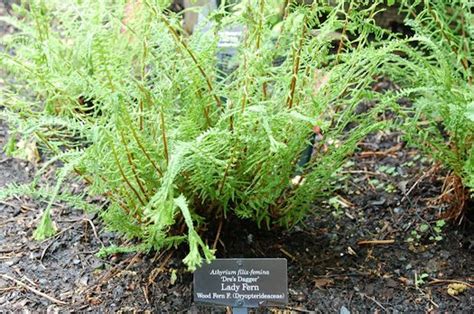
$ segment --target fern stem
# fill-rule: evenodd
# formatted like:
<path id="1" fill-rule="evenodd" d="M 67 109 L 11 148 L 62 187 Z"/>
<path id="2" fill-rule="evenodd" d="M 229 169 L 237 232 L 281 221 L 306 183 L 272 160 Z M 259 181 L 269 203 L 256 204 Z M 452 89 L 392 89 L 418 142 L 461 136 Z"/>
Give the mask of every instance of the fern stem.
<path id="1" fill-rule="evenodd" d="M 350 1 L 349 7 L 347 12 L 346 15 L 344 24 L 343 29 L 341 33 L 341 38 L 339 42 L 338 48 L 336 54 L 336 65 L 339 64 L 340 54 L 343 48 L 344 44 L 344 38 L 346 34 L 349 21 L 349 14 L 351 13 L 352 9 L 352 1 Z"/>
<path id="2" fill-rule="evenodd" d="M 144 83 L 146 80 L 146 60 L 148 49 L 146 39 L 144 39 L 143 42 L 143 50 L 142 59 L 141 74 L 141 78 Z M 139 121 L 140 131 L 143 131 L 143 108 L 144 110 L 143 104 L 143 100 L 139 100 L 139 110 L 140 108 L 139 115 Z"/>
<path id="3" fill-rule="evenodd" d="M 164 157 L 167 163 L 168 165 L 169 163 L 169 159 L 168 148 L 166 132 L 164 115 L 163 112 L 163 110 L 160 110 L 161 129 L 162 137 L 164 148 Z"/>
<path id="4" fill-rule="evenodd" d="M 230 158 L 229 162 L 226 167 L 223 178 L 220 185 L 219 190 L 219 195 L 221 194 L 225 185 L 225 183 L 227 179 L 229 171 L 233 162 L 233 157 L 234 159 L 233 153 Z"/>
<path id="5" fill-rule="evenodd" d="M 163 176 L 163 174 L 160 168 L 151 157 L 143 145 L 140 141 L 136 132 L 132 125 L 131 127 L 132 135 L 132 136 L 135 140 L 137 144 L 147 159 L 153 166 L 160 176 Z"/>
<path id="6" fill-rule="evenodd" d="M 241 112 L 244 113 L 246 107 L 248 95 L 248 91 L 247 89 L 248 81 L 246 76 L 244 80 L 243 90 L 243 94 L 241 104 Z M 247 66 L 248 66 L 247 62 L 247 58 L 248 57 L 244 56 L 244 62 L 243 66 L 245 70 L 246 73 L 247 71 Z"/>
<path id="7" fill-rule="evenodd" d="M 459 52 L 457 48 L 453 44 L 449 36 L 446 34 L 443 23 L 440 22 L 438 15 L 434 12 L 429 4 L 429 1 L 426 1 L 426 6 L 428 10 L 429 13 L 436 23 L 438 27 L 440 30 L 442 36 L 447 42 L 452 52 L 454 52 L 458 56 Z M 461 58 L 461 63 L 465 71 L 469 73 L 469 66 L 467 61 L 466 58 Z M 467 81 L 471 84 L 473 79 L 469 76 Z"/>
<path id="8" fill-rule="evenodd" d="M 264 0 L 260 0 L 260 7 L 259 5 L 260 13 L 260 17 L 258 25 L 256 42 L 256 46 L 257 50 L 260 49 L 261 39 L 261 33 L 263 30 L 264 11 Z"/>
<path id="9" fill-rule="evenodd" d="M 211 121 L 209 115 L 209 104 L 205 104 L 207 105 L 203 106 L 203 111 L 207 126 L 208 127 L 212 126 L 211 125 Z M 196 93 L 200 100 L 201 99 L 203 98 L 200 90 L 198 89 L 197 88 Z"/>
<path id="10" fill-rule="evenodd" d="M 260 16 L 257 33 L 256 47 L 258 51 L 259 50 L 261 45 L 261 34 L 263 31 L 263 23 L 265 16 L 264 17 L 265 0 L 260 0 Z M 263 100 L 267 100 L 267 83 L 265 80 L 262 84 L 262 90 Z"/>
<path id="11" fill-rule="evenodd" d="M 300 56 L 303 44 L 306 28 L 305 21 L 303 21 L 303 27 L 301 37 L 299 43 L 298 49 L 295 52 L 293 68 L 293 73 L 290 85 L 290 93 L 287 99 L 287 106 L 290 110 L 293 106 L 294 100 L 294 96 L 296 88 L 297 78 L 299 70 L 300 64 Z"/>
<path id="12" fill-rule="evenodd" d="M 203 68 L 198 61 L 196 56 L 186 43 L 179 35 L 171 24 L 163 14 L 159 14 L 157 10 L 153 7 L 146 1 L 147 5 L 151 8 L 153 12 L 165 25 L 172 35 L 176 42 L 180 44 L 185 50 L 189 55 L 201 74 L 205 80 L 209 91 L 212 95 L 215 101 L 218 108 L 222 109 L 222 105 L 221 101 L 217 95 L 215 94 L 213 86 L 209 77 Z"/>
<path id="13" fill-rule="evenodd" d="M 232 133 L 234 130 L 234 113 L 232 112 L 233 106 L 233 102 L 231 101 L 229 101 L 229 107 L 228 105 L 229 110 L 231 113 L 229 117 L 229 129 Z"/>
<path id="14" fill-rule="evenodd" d="M 145 203 L 140 196 L 140 195 L 137 190 L 136 190 L 128 179 L 126 175 L 118 158 L 118 156 L 114 145 L 112 141 L 111 142 L 112 154 L 113 154 L 116 164 L 123 179 L 126 184 L 133 192 L 136 196 L 140 203 L 141 203 L 144 207 Z"/>
<path id="15" fill-rule="evenodd" d="M 149 197 L 148 193 L 141 182 L 138 173 L 137 173 L 135 164 L 134 164 L 132 156 L 128 148 L 122 129 L 120 129 L 120 136 L 126 152 L 128 162 L 132 171 L 134 175 L 134 178 L 141 191 L 147 202 L 149 202 Z"/>
<path id="16" fill-rule="evenodd" d="M 211 126 L 211 122 L 209 116 L 209 108 L 208 106 L 204 106 L 203 110 L 204 114 L 204 116 L 206 120 L 207 127 L 210 127 Z"/>
<path id="17" fill-rule="evenodd" d="M 140 131 L 143 131 L 143 102 L 141 99 L 139 102 L 139 127 Z"/>
<path id="18" fill-rule="evenodd" d="M 125 213 L 129 214 L 130 213 L 130 209 L 128 208 L 126 204 L 119 200 L 114 196 L 113 192 L 116 192 L 120 197 L 120 191 L 117 190 L 117 188 L 112 188 L 112 191 L 109 191 L 105 192 L 105 195 L 110 198 L 111 201 L 116 202 L 117 202 L 119 206 L 123 209 Z M 99 174 L 98 177 L 104 182 L 106 186 L 110 186 L 111 187 L 113 186 L 103 175 Z M 132 199 L 128 193 L 124 193 L 126 194 L 126 199 L 131 200 L 133 200 Z"/>

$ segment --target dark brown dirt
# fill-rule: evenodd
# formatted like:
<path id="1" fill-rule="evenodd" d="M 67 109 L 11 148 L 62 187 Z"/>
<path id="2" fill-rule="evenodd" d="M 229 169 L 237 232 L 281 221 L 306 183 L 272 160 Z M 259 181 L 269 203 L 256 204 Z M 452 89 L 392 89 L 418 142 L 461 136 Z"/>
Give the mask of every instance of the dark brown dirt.
<path id="1" fill-rule="evenodd" d="M 283 257 L 288 259 L 290 303 L 287 308 L 299 312 L 317 311 L 346 312 L 388 311 L 415 312 L 436 310 L 451 312 L 474 310 L 474 295 L 471 289 L 455 298 L 447 294 L 447 283 L 429 284 L 436 279 L 460 280 L 473 284 L 473 263 L 474 236 L 471 226 L 446 226 L 439 235 L 443 237 L 439 242 L 428 239 L 439 234 L 432 230 L 421 232 L 420 226 L 427 223 L 433 226 L 447 206 L 434 201 L 441 190 L 444 176 L 414 150 L 397 146 L 400 141 L 399 134 L 376 134 L 360 145 L 359 151 L 334 183 L 339 188 L 333 201 L 315 205 L 313 213 L 303 223 L 289 231 L 260 231 L 252 223 L 225 221 L 218 253 L 220 257 Z M 113 311 L 138 310 L 207 312 L 212 310 L 192 304 L 192 275 L 184 270 L 181 261 L 184 252 L 178 252 L 168 258 L 168 253 L 157 255 L 135 254 L 116 256 L 103 260 L 94 255 L 102 245 L 122 242 L 104 230 L 98 217 L 56 204 L 53 209 L 53 216 L 60 232 L 54 238 L 41 242 L 32 241 L 32 232 L 45 204 L 22 196 L 0 203 L 0 292 L 0 308 L 7 310 L 72 310 Z M 11 182 L 21 183 L 31 180 L 33 166 L 27 162 L 7 157 L 1 154 L 0 188 Z M 59 305 L 19 285 L 14 279 L 68 304 Z M 359 240 L 382 240 L 393 239 L 394 244 L 358 245 Z M 4 145 L 6 128 L 3 122 L 0 126 L 0 144 Z M 413 242 L 406 242 L 413 230 L 417 230 L 421 237 Z M 173 269 L 177 274 L 178 280 L 172 285 L 170 280 Z M 415 278 L 428 275 L 422 282 L 415 283 Z M 94 234 L 92 224 L 98 233 L 98 239 Z M 213 234 L 208 237 L 209 242 L 213 241 Z"/>
<path id="2" fill-rule="evenodd" d="M 343 313 L 360 312 L 474 312 L 474 294 L 472 288 L 455 297 L 447 295 L 448 282 L 432 283 L 436 280 L 458 280 L 474 285 L 474 232 L 469 220 L 462 226 L 446 225 L 439 234 L 433 228 L 448 206 L 437 201 L 446 174 L 414 150 L 404 145 L 399 130 L 370 136 L 335 180 L 336 196 L 329 201 L 318 203 L 305 221 L 291 230 L 261 231 L 249 222 L 230 219 L 224 222 L 221 239 L 218 246 L 218 257 L 283 257 L 288 259 L 290 302 L 286 308 L 261 310 L 257 312 L 286 313 L 333 312 Z M 87 214 L 59 203 L 53 205 L 53 216 L 59 231 L 55 237 L 41 242 L 32 240 L 32 232 L 46 204 L 23 196 L 19 196 L 0 203 L 0 310 L 62 311 L 122 312 L 137 311 L 202 313 L 225 312 L 224 308 L 213 309 L 196 305 L 192 300 L 192 275 L 185 270 L 181 261 L 185 251 L 156 254 L 124 254 L 101 259 L 95 255 L 102 245 L 121 244 L 121 240 L 105 230 L 97 214 Z M 0 153 L 0 189 L 11 183 L 23 183 L 31 181 L 35 166 L 28 162 L 8 157 Z M 0 121 L 0 149 L 4 147 L 8 134 L 6 124 Z M 393 240 L 392 244 L 360 245 L 360 240 Z M 375 88 L 390 88 L 385 81 Z M 170 280 L 174 271 L 178 279 L 172 284 Z M 208 242 L 214 242 L 214 235 L 210 232 Z M 79 192 L 82 184 L 73 183 Z M 428 230 L 423 232 L 423 225 L 429 225 Z M 51 173 L 42 180 L 50 180 Z M 0 10 L 6 9 L 1 1 Z"/>

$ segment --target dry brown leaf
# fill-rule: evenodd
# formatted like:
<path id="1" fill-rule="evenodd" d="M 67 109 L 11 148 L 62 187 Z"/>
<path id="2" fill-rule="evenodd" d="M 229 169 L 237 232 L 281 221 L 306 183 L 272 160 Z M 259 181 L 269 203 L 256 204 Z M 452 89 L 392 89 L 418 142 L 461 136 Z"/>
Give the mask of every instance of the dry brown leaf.
<path id="1" fill-rule="evenodd" d="M 399 280 L 402 284 L 406 285 L 410 285 L 412 282 L 411 280 L 405 277 L 400 277 Z"/>
<path id="2" fill-rule="evenodd" d="M 320 289 L 327 288 L 334 285 L 334 280 L 330 278 L 318 278 L 314 280 L 315 284 L 316 287 Z"/>
<path id="3" fill-rule="evenodd" d="M 37 148 L 36 141 L 32 140 L 31 141 L 27 141 L 22 139 L 17 143 L 18 153 L 17 158 L 28 160 L 30 162 L 35 165 L 40 161 L 40 157 L 39 152 Z"/>

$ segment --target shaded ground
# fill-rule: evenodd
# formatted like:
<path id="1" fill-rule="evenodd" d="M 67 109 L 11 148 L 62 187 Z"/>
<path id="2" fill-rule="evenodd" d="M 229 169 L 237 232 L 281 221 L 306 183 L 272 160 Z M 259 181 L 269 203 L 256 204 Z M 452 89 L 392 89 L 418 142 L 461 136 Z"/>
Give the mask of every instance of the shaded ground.
<path id="1" fill-rule="evenodd" d="M 474 312 L 474 294 L 472 288 L 455 297 L 447 295 L 447 280 L 460 280 L 469 285 L 474 285 L 474 231 L 469 222 L 462 226 L 444 226 L 440 232 L 435 230 L 436 223 L 447 207 L 436 199 L 441 192 L 445 174 L 413 150 L 404 146 L 398 131 L 386 133 L 377 133 L 368 138 L 334 182 L 338 194 L 326 203 L 316 204 L 313 212 L 304 223 L 289 231 L 279 230 L 272 232 L 257 230 L 252 223 L 231 220 L 224 222 L 221 238 L 217 246 L 219 257 L 283 257 L 288 259 L 290 303 L 286 309 L 296 312 L 378 312 L 382 311 L 415 312 L 435 311 Z M 0 203 L 0 310 L 22 310 L 155 311 L 207 313 L 212 310 L 192 303 L 192 275 L 184 270 L 181 260 L 185 252 L 154 254 L 129 254 L 100 259 L 95 255 L 101 246 L 121 241 L 104 229 L 97 215 L 84 213 L 58 203 L 53 206 L 53 214 L 59 233 L 52 239 L 41 242 L 32 241 L 32 232 L 46 204 L 26 197 L 16 197 Z M 28 162 L 7 157 L 0 153 L 0 188 L 12 183 L 23 183 L 31 180 L 35 166 Z M 0 148 L 5 145 L 8 131 L 5 123 L 0 121 Z M 363 244 L 361 240 L 393 240 L 393 243 Z M 386 81 L 374 88 L 391 88 Z M 208 243 L 214 242 L 214 235 L 209 234 Z M 177 280 L 172 284 L 172 273 L 177 274 Z M 48 173 L 43 180 L 49 180 L 52 175 Z M 81 185 L 74 182 L 79 192 Z M 0 1 L 0 11 L 5 8 Z"/>
<path id="2" fill-rule="evenodd" d="M 398 133 L 379 134 L 368 139 L 334 183 L 339 186 L 338 195 L 326 204 L 318 204 L 305 222 L 290 231 L 259 232 L 253 225 L 230 220 L 224 223 L 221 240 L 218 245 L 219 255 L 227 257 L 284 257 L 288 259 L 290 302 L 288 308 L 298 312 L 317 311 L 398 311 L 402 312 L 438 310 L 454 312 L 474 310 L 474 295 L 472 289 L 456 297 L 447 295 L 447 283 L 429 284 L 436 279 L 457 279 L 474 285 L 474 263 L 472 256 L 474 245 L 472 226 L 456 227 L 445 226 L 440 234 L 433 230 L 439 214 L 445 207 L 434 200 L 439 195 L 444 177 L 415 151 L 401 147 Z M 113 235 L 104 231 L 98 217 L 56 204 L 52 211 L 60 233 L 52 239 L 37 243 L 32 240 L 32 231 L 45 205 L 25 197 L 19 197 L 0 203 L 0 308 L 11 310 L 27 308 L 33 310 L 59 309 L 91 310 L 143 310 L 207 312 L 211 309 L 195 307 L 191 298 L 192 275 L 184 271 L 181 261 L 183 251 L 171 256 L 166 253 L 159 255 L 132 254 L 113 257 L 103 260 L 95 256 L 102 242 L 106 245 L 118 241 Z M 27 162 L 5 157 L 2 153 L 0 160 L 0 187 L 12 182 L 25 182 L 31 179 L 33 166 Z M 392 240 L 394 244 L 358 245 L 359 240 Z M 5 143 L 6 127 L 3 122 L 0 126 L 0 145 Z M 421 238 L 407 242 L 415 229 Z M 174 269 L 177 275 L 175 284 L 169 283 Z M 431 226 L 428 231 L 421 232 L 423 223 Z M 59 300 L 52 301 L 37 291 Z M 438 241 L 428 239 L 437 236 L 443 237 Z M 416 284 L 415 277 L 425 277 Z M 214 238 L 211 234 L 208 240 L 212 243 Z"/>

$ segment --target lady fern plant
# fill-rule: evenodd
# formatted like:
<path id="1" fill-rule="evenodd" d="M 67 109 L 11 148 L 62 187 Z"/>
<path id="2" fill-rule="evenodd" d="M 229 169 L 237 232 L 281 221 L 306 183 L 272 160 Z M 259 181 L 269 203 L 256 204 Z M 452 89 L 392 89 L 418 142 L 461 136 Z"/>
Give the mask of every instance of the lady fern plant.
<path id="1" fill-rule="evenodd" d="M 402 92 L 404 96 L 411 98 L 414 106 L 408 110 L 402 109 L 403 115 L 411 114 L 410 118 L 404 120 L 403 126 L 406 131 L 407 140 L 433 157 L 450 171 L 446 181 L 444 194 L 451 203 L 451 210 L 447 213 L 448 217 L 458 220 L 462 218 L 463 209 L 467 207 L 470 191 L 474 191 L 474 119 L 470 113 L 474 106 L 473 68 L 474 54 L 474 4 L 470 1 L 401 1 L 401 9 L 406 15 L 406 23 L 411 26 L 415 33 L 412 43 L 416 48 L 407 59 L 405 86 L 409 87 Z"/>
<path id="2" fill-rule="evenodd" d="M 186 242 L 190 251 L 183 261 L 191 270 L 214 257 L 214 250 L 207 245 L 202 231 L 216 226 L 220 219 L 233 215 L 271 229 L 277 225 L 290 227 L 302 220 L 316 201 L 331 192 L 334 175 L 364 136 L 385 126 L 377 117 L 389 105 L 394 106 L 397 95 L 375 93 L 371 87 L 376 78 L 385 75 L 406 80 L 405 69 L 411 74 L 422 67 L 427 83 L 437 69 L 431 58 L 410 45 L 415 40 L 399 38 L 375 25 L 374 19 L 383 1 L 362 3 L 341 1 L 334 6 L 325 1 L 317 1 L 306 7 L 290 3 L 284 10 L 283 20 L 275 25 L 273 2 L 262 0 L 243 1 L 230 15 L 221 9 L 211 16 L 211 30 L 186 36 L 180 26 L 180 15 L 167 11 L 168 1 L 143 1 L 131 19 L 124 21 L 125 1 L 97 0 L 36 0 L 16 9 L 17 16 L 2 19 L 18 28 L 18 32 L 2 39 L 5 48 L 0 63 L 16 81 L 4 90 L 3 116 L 19 136 L 37 139 L 42 151 L 65 165 L 60 174 L 58 187 L 67 173 L 77 175 L 87 183 L 87 195 L 104 195 L 108 201 L 100 211 L 109 228 L 129 239 L 137 239 L 135 247 L 107 247 L 104 252 L 158 250 Z M 221 73 L 217 64 L 219 31 L 235 25 L 243 25 L 246 30 L 234 61 L 235 68 L 228 76 Z M 38 188 L 48 192 L 35 195 L 65 201 L 77 207 L 87 207 L 66 188 Z M 308 146 L 315 126 L 323 131 L 323 136 L 314 146 L 310 162 L 297 166 L 301 154 Z M 370 98 L 380 105 L 365 113 L 356 112 L 357 103 Z M 9 186 L 0 196 L 35 192 L 31 186 L 25 187 Z M 290 182 L 296 172 L 301 175 L 298 183 Z"/>

